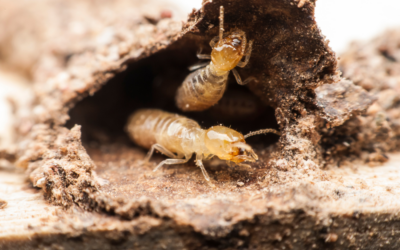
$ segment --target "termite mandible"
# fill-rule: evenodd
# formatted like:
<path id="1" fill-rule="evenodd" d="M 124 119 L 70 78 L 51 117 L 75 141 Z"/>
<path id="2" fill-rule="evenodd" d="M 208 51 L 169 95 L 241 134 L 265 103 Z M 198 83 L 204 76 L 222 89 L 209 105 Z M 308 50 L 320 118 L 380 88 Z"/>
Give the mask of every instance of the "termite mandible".
<path id="1" fill-rule="evenodd" d="M 245 32 L 236 28 L 224 36 L 224 30 L 223 26 L 224 20 L 224 9 L 221 5 L 219 21 L 220 19 L 219 36 L 214 37 L 210 42 L 212 50 L 211 55 L 201 54 L 197 54 L 198 59 L 211 59 L 211 62 L 206 66 L 202 64 L 192 67 L 192 70 L 197 69 L 186 77 L 181 86 L 178 88 L 175 100 L 177 107 L 183 111 L 200 111 L 205 110 L 216 104 L 222 97 L 226 89 L 229 72 L 232 71 L 239 85 L 244 85 L 256 78 L 250 77 L 243 81 L 234 67 L 244 67 L 248 64 L 252 50 L 253 40 L 249 41 L 248 46 Z M 245 60 L 241 61 L 244 56 Z"/>
<path id="2" fill-rule="evenodd" d="M 166 112 L 156 109 L 142 109 L 133 113 L 129 118 L 126 128 L 127 132 L 133 141 L 140 146 L 150 150 L 145 159 L 147 163 L 156 150 L 171 158 L 165 160 L 158 164 L 154 171 L 155 171 L 164 165 L 183 164 L 189 161 L 193 154 L 196 154 L 195 163 L 201 170 L 206 180 L 209 182 L 210 178 L 204 167 L 203 160 L 208 160 L 215 156 L 226 161 L 230 166 L 231 163 L 249 167 L 242 162 L 255 162 L 259 158 L 250 145 L 246 144 L 245 139 L 250 136 L 263 133 L 273 133 L 280 135 L 279 131 L 272 129 L 265 129 L 253 132 L 244 136 L 240 133 L 230 128 L 222 126 L 213 126 L 208 129 L 202 129 L 199 124 L 195 121 L 180 115 Z"/>

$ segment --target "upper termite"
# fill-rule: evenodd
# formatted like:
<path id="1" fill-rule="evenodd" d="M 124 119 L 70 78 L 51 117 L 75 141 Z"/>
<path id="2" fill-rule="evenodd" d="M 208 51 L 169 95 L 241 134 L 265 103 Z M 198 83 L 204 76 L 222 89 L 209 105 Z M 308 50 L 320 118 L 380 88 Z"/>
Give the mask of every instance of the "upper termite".
<path id="1" fill-rule="evenodd" d="M 222 97 L 226 88 L 229 72 L 232 71 L 239 85 L 244 85 L 256 78 L 250 77 L 243 81 L 234 67 L 245 67 L 249 61 L 252 49 L 253 40 L 247 41 L 245 32 L 237 28 L 224 35 L 224 9 L 221 5 L 219 21 L 220 19 L 219 36 L 214 37 L 210 42 L 212 50 L 211 55 L 201 54 L 197 54 L 198 59 L 211 59 L 210 64 L 199 64 L 190 68 L 195 71 L 188 75 L 178 90 L 176 96 L 176 103 L 179 108 L 184 111 L 201 111 L 209 108 L 218 102 Z M 241 61 L 244 56 L 244 61 Z"/>
<path id="2" fill-rule="evenodd" d="M 230 128 L 222 126 L 214 126 L 207 129 L 202 129 L 199 124 L 195 121 L 179 115 L 170 113 L 155 109 L 145 109 L 137 111 L 130 116 L 126 129 L 129 135 L 134 142 L 139 145 L 150 150 L 145 160 L 147 163 L 155 150 L 159 151 L 170 158 L 163 161 L 153 170 L 155 171 L 164 165 L 183 164 L 189 161 L 194 153 L 196 156 L 196 164 L 201 170 L 206 180 L 210 180 L 202 161 L 210 159 L 214 156 L 226 161 L 230 165 L 249 166 L 242 162 L 255 162 L 258 158 L 257 154 L 254 152 L 250 145 L 246 144 L 245 139 L 250 136 L 263 133 L 274 133 L 280 135 L 279 132 L 273 129 L 265 129 L 252 132 L 244 136 L 240 133 Z"/>

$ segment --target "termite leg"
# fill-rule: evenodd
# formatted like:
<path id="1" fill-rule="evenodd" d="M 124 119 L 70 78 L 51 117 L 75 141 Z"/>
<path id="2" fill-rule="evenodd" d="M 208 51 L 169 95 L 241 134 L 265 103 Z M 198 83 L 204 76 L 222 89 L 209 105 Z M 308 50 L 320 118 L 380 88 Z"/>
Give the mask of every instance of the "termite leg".
<path id="1" fill-rule="evenodd" d="M 246 37 L 243 37 L 242 44 L 242 51 L 245 56 L 247 56 L 248 49 L 246 49 L 247 40 Z M 251 41 L 250 42 L 249 47 L 252 46 Z"/>
<path id="2" fill-rule="evenodd" d="M 207 181 L 210 181 L 210 178 L 202 162 L 202 156 L 196 155 L 196 161 L 195 159 L 196 164 L 201 170 L 203 174 L 203 175 Z"/>
<path id="3" fill-rule="evenodd" d="M 153 144 L 151 148 L 144 160 L 146 162 L 148 162 L 153 154 L 155 149 L 159 151 L 163 154 L 171 158 L 177 158 L 177 156 L 161 145 L 159 144 Z"/>
<path id="4" fill-rule="evenodd" d="M 198 60 L 199 59 L 203 59 L 210 60 L 211 59 L 211 55 L 205 54 L 201 54 L 201 50 L 202 52 L 201 48 L 197 53 Z"/>
<path id="5" fill-rule="evenodd" d="M 219 38 L 220 37 L 216 36 L 209 42 L 211 43 L 209 43 L 211 48 L 214 48 L 216 42 L 217 42 Z"/>
<path id="6" fill-rule="evenodd" d="M 159 163 L 155 169 L 152 171 L 154 172 L 156 171 L 164 165 L 171 165 L 178 164 L 182 164 L 186 163 L 190 160 L 191 156 L 187 157 L 184 158 L 186 159 L 167 159 Z"/>
<path id="7" fill-rule="evenodd" d="M 220 6 L 220 10 L 219 23 L 220 21 L 219 26 L 219 40 L 222 40 L 223 38 L 223 34 L 224 30 L 223 25 L 224 27 L 224 7 L 222 6 Z"/>
<path id="8" fill-rule="evenodd" d="M 243 83 L 239 74 L 236 69 L 232 69 L 233 75 L 235 76 L 236 80 L 239 85 L 245 85 L 251 81 L 253 80 L 257 82 L 258 82 L 256 78 L 251 76 L 252 77 L 248 77 L 245 81 L 244 79 Z"/>
<path id="9" fill-rule="evenodd" d="M 253 41 L 252 39 L 249 43 L 249 45 L 246 52 L 244 53 L 246 54 L 245 57 L 245 61 L 242 61 L 237 64 L 237 66 L 242 68 L 246 66 L 248 64 L 251 54 Z"/>
<path id="10" fill-rule="evenodd" d="M 205 160 L 209 160 L 215 156 L 213 155 L 209 155 L 205 158 L 203 159 Z"/>
<path id="11" fill-rule="evenodd" d="M 197 63 L 193 65 L 188 68 L 190 72 L 191 71 L 194 71 L 200 68 L 206 67 L 209 63 L 210 62 L 205 62 L 203 63 Z"/>
<path id="12" fill-rule="evenodd" d="M 242 163 L 239 163 L 238 165 L 239 167 L 252 168 L 250 165 Z"/>

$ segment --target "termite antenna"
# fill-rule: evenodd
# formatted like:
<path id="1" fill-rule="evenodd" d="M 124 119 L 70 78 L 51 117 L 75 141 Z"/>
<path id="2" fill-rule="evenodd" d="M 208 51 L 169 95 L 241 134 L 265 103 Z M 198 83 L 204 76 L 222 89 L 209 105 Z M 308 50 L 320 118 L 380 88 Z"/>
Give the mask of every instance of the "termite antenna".
<path id="1" fill-rule="evenodd" d="M 219 40 L 221 41 L 223 38 L 223 34 L 224 30 L 223 25 L 224 27 L 224 7 L 222 6 L 220 6 L 220 13 L 219 20 L 220 24 L 219 27 L 220 25 L 219 30 Z"/>
<path id="2" fill-rule="evenodd" d="M 269 129 L 263 129 L 252 132 L 249 133 L 244 136 L 245 139 L 251 136 L 257 135 L 261 134 L 272 133 L 276 134 L 280 136 L 281 134 L 280 132 L 274 129 L 273 129 L 267 128 Z"/>

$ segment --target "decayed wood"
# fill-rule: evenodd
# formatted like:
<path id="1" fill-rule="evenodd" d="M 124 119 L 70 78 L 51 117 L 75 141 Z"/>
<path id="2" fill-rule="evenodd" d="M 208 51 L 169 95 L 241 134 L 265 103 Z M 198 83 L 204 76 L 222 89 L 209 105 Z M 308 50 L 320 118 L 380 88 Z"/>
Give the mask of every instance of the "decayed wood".
<path id="1" fill-rule="evenodd" d="M 156 228 L 155 233 L 160 225 L 160 219 L 152 218 L 140 218 L 136 220 L 126 221 L 122 221 L 117 218 L 94 213 L 85 212 L 81 209 L 76 208 L 66 211 L 59 207 L 54 206 L 46 202 L 39 189 L 33 187 L 27 182 L 25 174 L 12 168 L 5 169 L 1 167 L 0 172 L 0 200 L 7 202 L 6 206 L 2 205 L 0 208 L 0 249 L 4 250 L 23 249 L 113 249 L 128 239 L 125 246 L 118 249 L 121 249 L 143 243 L 143 247 L 151 243 L 148 235 L 144 241 L 140 236 L 145 234 L 150 230 Z M 146 247 L 141 249 L 150 249 Z"/>
<path id="2" fill-rule="evenodd" d="M 38 190 L 34 188 L 27 182 L 23 173 L 8 169 L 0 169 L 0 199 L 7 201 L 8 205 L 0 210 L 0 248 L 9 250 L 18 249 L 168 249 L 278 249 L 286 248 L 299 249 L 398 249 L 400 233 L 398 229 L 400 224 L 399 201 L 400 154 L 390 155 L 391 160 L 380 167 L 372 167 L 357 164 L 329 170 L 324 173 L 330 181 L 303 180 L 292 187 L 281 187 L 278 193 L 272 189 L 256 190 L 246 194 L 249 185 L 239 186 L 235 180 L 223 181 L 227 191 L 217 193 L 211 188 L 191 181 L 190 176 L 202 174 L 195 172 L 195 167 L 183 169 L 174 168 L 167 171 L 165 177 L 160 173 L 153 176 L 138 174 L 141 170 L 129 167 L 129 160 L 111 158 L 107 165 L 114 167 L 101 167 L 100 174 L 118 185 L 107 184 L 103 192 L 111 197 L 116 195 L 123 199 L 128 197 L 133 200 L 143 200 L 140 204 L 136 202 L 136 213 L 129 213 L 129 206 L 119 207 L 125 214 L 124 221 L 114 216 L 85 211 L 77 208 L 66 210 L 48 204 Z M 184 195 L 175 191 L 179 183 L 173 183 L 174 177 L 181 174 L 188 176 L 187 187 L 189 191 Z M 135 178 L 147 178 L 146 192 L 135 182 Z M 155 190 L 161 187 L 153 185 L 164 185 L 162 196 L 154 196 Z M 111 152 L 99 157 L 108 159 L 116 155 Z M 164 199 L 164 205 L 158 204 L 160 199 Z M 246 203 L 240 203 L 244 199 Z"/>
<path id="3" fill-rule="evenodd" d="M 76 168 L 84 168 L 88 178 L 86 182 L 92 187 L 98 186 L 91 167 L 87 168 L 91 164 L 87 156 L 74 157 L 74 147 L 64 150 L 63 142 L 68 142 L 71 135 L 79 132 L 74 130 L 70 135 L 61 127 L 69 117 L 68 112 L 80 99 L 87 108 L 76 107 L 77 114 L 71 118 L 78 117 L 77 123 L 82 123 L 84 134 L 88 131 L 99 138 L 104 127 L 115 126 L 114 132 L 124 132 L 121 124 L 136 107 L 143 105 L 139 100 L 147 94 L 138 89 L 137 98 L 127 96 L 123 83 L 132 71 L 139 75 L 147 71 L 139 67 L 151 67 L 164 73 L 157 77 L 168 79 L 168 72 L 175 72 L 170 89 L 179 80 L 179 76 L 186 72 L 186 66 L 190 63 L 198 48 L 207 46 L 209 40 L 217 34 L 218 28 L 211 25 L 218 22 L 219 6 L 225 5 L 225 30 L 239 27 L 247 33 L 248 39 L 255 39 L 251 59 L 247 67 L 239 72 L 244 78 L 251 75 L 259 80 L 249 85 L 249 89 L 265 103 L 270 104 L 274 108 L 277 121 L 282 133 L 279 143 L 270 149 L 271 157 L 265 155 L 264 162 L 257 163 L 257 168 L 280 172 L 309 165 L 317 174 L 321 157 L 318 146 L 321 112 L 316 108 L 307 108 L 315 105 L 314 89 L 320 85 L 338 80 L 335 54 L 327 45 L 313 18 L 314 2 L 305 2 L 298 7 L 297 2 L 272 0 L 268 1 L 253 0 L 252 5 L 244 1 L 226 2 L 222 0 L 210 2 L 205 0 L 203 9 L 190 14 L 188 21 L 181 30 L 177 22 L 168 19 L 147 25 L 152 28 L 141 33 L 143 26 L 132 29 L 133 39 L 128 36 L 123 36 L 107 45 L 86 53 L 73 55 L 63 74 L 48 81 L 36 83 L 38 101 L 33 108 L 31 124 L 35 124 L 25 138 L 28 141 L 20 151 L 22 155 L 17 162 L 18 166 L 28 168 L 34 185 L 46 188 L 48 196 L 55 204 L 71 205 L 73 200 L 85 208 L 90 202 L 78 190 L 85 189 L 88 195 L 96 193 L 97 188 L 86 189 L 81 185 L 83 180 L 79 182 L 64 183 L 64 176 L 73 176 Z M 57 165 L 58 172 L 51 167 L 53 160 L 61 158 L 65 163 Z M 91 98 L 85 98 L 93 93 L 98 103 L 90 103 Z M 114 138 L 109 130 L 102 138 Z M 105 114 L 103 110 L 120 110 Z M 99 99 L 111 97 L 112 101 Z M 78 152 L 79 139 L 76 138 Z M 102 87 L 109 80 L 109 85 Z M 140 68 L 135 71 L 134 65 Z M 124 27 L 117 28 L 125 31 Z"/>
<path id="4" fill-rule="evenodd" d="M 321 108 L 324 114 L 324 119 L 328 122 L 327 126 L 334 127 L 341 125 L 351 117 L 358 115 L 363 111 L 365 111 L 367 107 L 371 105 L 376 98 L 368 94 L 363 88 L 359 86 L 355 86 L 351 81 L 345 80 L 341 80 L 340 82 L 333 84 L 327 84 L 323 85 L 316 89 L 317 101 L 317 106 Z"/>
<path id="5" fill-rule="evenodd" d="M 324 169 L 324 160 L 329 152 L 329 147 L 321 143 L 321 131 L 326 138 L 336 140 L 324 128 L 327 124 L 347 126 L 345 120 L 365 110 L 373 99 L 368 93 L 348 82 L 330 86 L 325 85 L 339 80 L 335 56 L 321 34 L 313 18 L 315 1 L 261 0 L 241 1 L 216 0 L 204 2 L 204 9 L 190 14 L 188 21 L 181 30 L 181 23 L 168 19 L 150 19 L 140 15 L 139 22 L 108 22 L 115 34 L 107 44 L 84 49 L 69 56 L 67 64 L 57 68 L 59 74 L 47 74 L 45 69 L 37 70 L 38 80 L 45 75 L 51 78 L 35 83 L 36 97 L 24 126 L 18 122 L 16 128 L 21 137 L 17 165 L 26 169 L 33 186 L 40 188 L 46 200 L 68 210 L 64 211 L 45 204 L 41 198 L 31 207 L 52 207 L 54 214 L 44 213 L 23 225 L 26 230 L 19 235 L 27 235 L 34 240 L 3 234 L 2 248 L 58 248 L 71 249 L 78 247 L 89 249 L 262 249 L 285 248 L 304 249 L 328 247 L 337 249 L 360 248 L 399 248 L 399 232 L 395 228 L 399 222 L 398 184 L 394 181 L 400 176 L 396 166 L 400 160 L 398 155 L 390 155 L 386 165 L 373 168 L 365 166 L 366 160 Z M 255 44 L 250 65 L 239 72 L 243 77 L 256 76 L 260 82 L 249 84 L 250 93 L 272 107 L 283 135 L 276 144 L 262 138 L 252 145 L 261 159 L 249 169 L 230 168 L 216 159 L 206 165 L 212 179 L 210 184 L 204 180 L 199 169 L 192 163 L 165 168 L 155 173 L 151 169 L 164 158 L 158 156 L 147 165 L 142 162 L 145 152 L 131 143 L 123 130 L 125 120 L 135 108 L 153 104 L 168 110 L 168 98 L 187 73 L 186 67 L 195 61 L 194 56 L 199 47 L 206 47 L 210 39 L 217 34 L 218 10 L 220 5 L 226 6 L 225 29 L 238 27 L 246 31 Z M 146 99 L 154 85 L 165 99 L 150 102 Z M 3 210 L 5 217 L 14 210 L 13 200 L 1 197 L 8 204 Z M 387 161 L 386 155 L 376 151 L 372 163 Z M 338 103 L 335 99 L 336 91 L 345 97 Z M 274 120 L 273 114 L 266 113 L 264 119 Z M 145 85 L 145 90 L 125 88 Z M 332 141 L 336 149 L 340 149 L 340 141 Z M 70 117 L 69 129 L 63 127 Z M 20 181 L 15 185 L 28 185 Z"/>
<path id="6" fill-rule="evenodd" d="M 348 120 L 341 126 L 331 129 L 324 129 L 322 141 L 326 152 L 326 160 L 331 163 L 335 164 L 342 159 L 361 158 L 370 164 L 385 162 L 387 159 L 386 152 L 394 151 L 398 151 L 400 147 L 399 139 L 400 133 L 399 88 L 400 84 L 400 45 L 400 29 L 393 29 L 384 32 L 373 39 L 369 41 L 359 42 L 353 42 L 341 57 L 340 63 L 340 67 L 345 77 L 353 81 L 355 85 L 362 87 L 372 98 L 376 100 L 363 116 L 355 116 Z"/>
<path id="7" fill-rule="evenodd" d="M 49 206 L 47 202 L 44 199 L 40 190 L 33 188 L 26 180 L 26 176 L 20 171 L 10 168 L 0 168 L 0 199 L 6 203 L 6 205 L 0 208 L 0 234 L 1 242 L 14 239 L 29 240 L 35 233 L 28 229 L 31 226 L 38 226 L 47 221 L 51 221 L 57 218 L 52 213 L 58 209 L 56 206 Z"/>
<path id="8" fill-rule="evenodd" d="M 34 2 L 28 2 L 21 0 L 11 1 L 1 0 L 2 15 L 0 17 L 0 62 L 28 77 L 40 82 L 45 81 L 50 77 L 58 76 L 69 63 L 72 55 L 83 53 L 102 47 L 106 57 L 108 46 L 115 39 L 122 38 L 127 44 L 120 44 L 122 48 L 130 45 L 128 40 L 136 39 L 132 28 L 139 24 L 143 24 L 143 30 L 138 33 L 146 33 L 152 27 L 151 22 L 157 23 L 160 19 L 171 15 L 180 19 L 182 14 L 177 7 L 167 1 L 141 1 L 119 0 L 111 1 L 107 0 L 99 2 L 72 0 L 68 1 L 58 0 L 41 0 Z"/>

